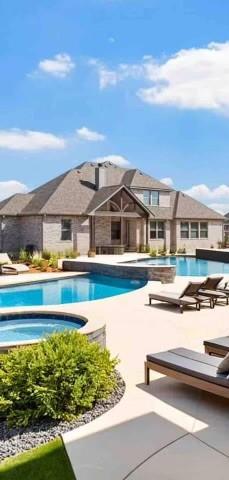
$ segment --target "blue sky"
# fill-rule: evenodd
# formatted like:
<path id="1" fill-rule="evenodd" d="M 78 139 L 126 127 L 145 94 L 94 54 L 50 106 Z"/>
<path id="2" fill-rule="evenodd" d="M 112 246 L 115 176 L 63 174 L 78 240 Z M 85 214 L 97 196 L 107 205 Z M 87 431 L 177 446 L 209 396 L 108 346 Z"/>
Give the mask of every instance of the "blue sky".
<path id="1" fill-rule="evenodd" d="M 0 198 L 26 187 L 30 189 L 68 169 L 84 161 L 107 157 L 120 163 L 133 165 L 160 179 L 170 177 L 176 188 L 184 190 L 223 212 L 229 210 L 228 164 L 229 160 L 229 42 L 229 2 L 225 0 L 112 0 L 42 0 L 35 2 L 20 0 L 20 2 L 4 2 L 1 8 L 0 28 L 1 56 L 0 160 L 1 164 L 0 187 Z"/>

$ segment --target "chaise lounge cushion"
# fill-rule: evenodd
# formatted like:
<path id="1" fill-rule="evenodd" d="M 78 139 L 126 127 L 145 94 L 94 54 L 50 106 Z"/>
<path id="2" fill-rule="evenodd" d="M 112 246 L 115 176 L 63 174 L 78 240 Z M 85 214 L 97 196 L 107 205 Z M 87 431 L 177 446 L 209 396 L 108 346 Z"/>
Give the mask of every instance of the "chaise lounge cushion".
<path id="1" fill-rule="evenodd" d="M 217 373 L 222 374 L 224 373 L 229 374 L 229 354 L 228 352 L 224 358 L 223 358 L 218 366 L 217 371 Z"/>
<path id="2" fill-rule="evenodd" d="M 147 355 L 147 361 L 151 362 L 175 371 L 216 384 L 229 388 L 229 381 L 226 374 L 218 374 L 217 369 L 222 359 L 219 358 L 200 353 L 184 348 L 178 348 L 173 350 Z"/>
<path id="3" fill-rule="evenodd" d="M 223 336 L 225 337 L 220 337 L 204 341 L 204 346 L 214 347 L 218 347 L 224 349 L 225 349 L 225 354 L 227 350 L 228 352 L 229 350 L 229 336 Z"/>
<path id="4" fill-rule="evenodd" d="M 198 300 L 192 297 L 186 296 L 182 296 L 182 299 L 179 293 L 175 293 L 171 292 L 162 291 L 158 293 L 149 294 L 149 297 L 155 300 L 162 301 L 170 303 L 173 303 L 177 305 L 189 305 L 198 303 Z"/>

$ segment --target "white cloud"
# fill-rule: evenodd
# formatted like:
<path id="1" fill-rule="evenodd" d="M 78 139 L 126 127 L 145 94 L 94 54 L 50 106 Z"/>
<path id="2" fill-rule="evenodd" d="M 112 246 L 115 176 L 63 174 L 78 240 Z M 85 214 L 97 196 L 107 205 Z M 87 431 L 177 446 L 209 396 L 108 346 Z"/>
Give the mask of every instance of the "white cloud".
<path id="1" fill-rule="evenodd" d="M 208 109 L 225 112 L 229 112 L 229 42 L 223 43 L 211 43 L 207 46 L 202 48 L 193 48 L 180 50 L 165 61 L 161 63 L 150 60 L 146 66 L 146 78 L 152 82 L 154 86 L 140 89 L 138 93 L 139 97 L 145 102 L 152 104 L 175 106 L 180 108 L 199 109 Z"/>
<path id="2" fill-rule="evenodd" d="M 121 167 L 127 167 L 131 164 L 130 163 L 125 157 L 118 155 L 106 155 L 108 156 L 98 157 L 92 161 L 99 163 L 107 162 L 111 162 Z"/>
<path id="3" fill-rule="evenodd" d="M 92 59 L 88 62 L 90 66 L 95 67 L 99 78 L 99 83 L 100 89 L 104 89 L 110 86 L 116 86 L 120 82 L 128 78 L 138 78 L 142 76 L 144 68 L 144 65 L 138 64 L 119 64 L 117 69 L 111 69 L 107 67 L 104 63 L 97 59 Z"/>
<path id="4" fill-rule="evenodd" d="M 98 75 L 100 88 L 104 89 L 110 86 L 115 86 L 119 83 L 129 78 L 136 79 L 141 79 L 144 84 L 137 92 L 138 97 L 143 101 L 150 104 L 173 106 L 180 108 L 195 109 L 206 109 L 216 111 L 223 113 L 229 113 L 229 42 L 217 43 L 211 42 L 205 47 L 185 49 L 180 50 L 164 60 L 156 59 L 149 55 L 144 56 L 139 63 L 131 64 L 119 64 L 111 69 L 98 59 L 90 59 L 89 64 L 96 68 Z"/>
<path id="5" fill-rule="evenodd" d="M 84 127 L 81 128 L 76 130 L 77 136 L 80 140 L 83 140 L 91 142 L 104 141 L 106 137 L 102 134 L 95 131 L 93 131 L 84 126 Z"/>
<path id="6" fill-rule="evenodd" d="M 75 64 L 72 59 L 70 55 L 65 53 L 61 53 L 57 54 L 52 58 L 41 60 L 38 65 L 38 71 L 50 75 L 61 78 L 63 78 L 70 74 L 71 71 L 75 68 Z"/>
<path id="7" fill-rule="evenodd" d="M 64 139 L 53 134 L 43 132 L 26 130 L 14 129 L 9 130 L 0 130 L 0 148 L 12 150 L 27 151 L 33 151 L 47 149 L 62 149 L 65 147 L 66 143 Z"/>
<path id="8" fill-rule="evenodd" d="M 166 178 L 162 178 L 160 181 L 165 184 L 169 186 L 170 187 L 172 187 L 174 184 L 173 179 L 170 177 L 164 177 Z"/>
<path id="9" fill-rule="evenodd" d="M 189 189 L 184 192 L 194 198 L 206 204 L 211 208 L 220 212 L 224 214 L 229 212 L 229 186 L 224 184 L 223 184 L 211 189 L 207 185 L 203 184 L 193 186 Z"/>
<path id="10" fill-rule="evenodd" d="M 24 184 L 18 181 L 14 180 L 9 180 L 11 181 L 4 181 L 0 182 L 0 201 L 16 193 L 26 193 L 28 190 L 27 186 Z"/>

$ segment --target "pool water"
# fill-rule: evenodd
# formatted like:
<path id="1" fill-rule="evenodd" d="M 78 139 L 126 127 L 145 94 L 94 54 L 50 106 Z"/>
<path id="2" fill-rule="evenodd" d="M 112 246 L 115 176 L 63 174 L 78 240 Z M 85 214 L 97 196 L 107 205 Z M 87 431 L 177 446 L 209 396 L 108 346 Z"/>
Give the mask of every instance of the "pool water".
<path id="1" fill-rule="evenodd" d="M 73 330 L 81 328 L 86 323 L 80 319 L 69 319 L 69 317 L 53 316 L 49 315 L 27 314 L 19 316 L 14 316 L 0 317 L 0 343 L 14 343 L 35 340 L 39 340 L 54 332 L 60 332 L 66 330 Z"/>
<path id="2" fill-rule="evenodd" d="M 199 259 L 195 257 L 181 256 L 171 256 L 167 257 L 158 257 L 138 260 L 137 263 L 147 265 L 171 265 L 176 266 L 176 274 L 179 276 L 207 276 L 213 274 L 229 274 L 229 263 L 225 263 L 221 262 Z"/>
<path id="3" fill-rule="evenodd" d="M 12 307 L 44 305 L 54 305 L 88 301 L 106 298 L 130 292 L 144 286 L 147 282 L 140 280 L 125 279 L 95 274 L 87 274 L 63 279 L 39 282 L 23 285 L 4 288 L 0 288 L 0 307 Z"/>

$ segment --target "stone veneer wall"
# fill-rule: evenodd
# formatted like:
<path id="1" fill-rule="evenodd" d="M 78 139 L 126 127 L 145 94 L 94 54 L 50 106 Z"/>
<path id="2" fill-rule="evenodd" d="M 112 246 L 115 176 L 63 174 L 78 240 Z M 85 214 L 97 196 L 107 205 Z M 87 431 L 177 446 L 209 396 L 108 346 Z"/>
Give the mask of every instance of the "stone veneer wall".
<path id="1" fill-rule="evenodd" d="M 96 246 L 110 245 L 111 243 L 111 217 L 95 217 L 95 242 Z"/>
<path id="2" fill-rule="evenodd" d="M 93 262 L 77 260 L 64 260 L 62 265 L 63 271 L 70 271 L 85 272 L 98 273 L 102 275 L 108 275 L 116 277 L 125 278 L 137 279 L 142 280 L 149 280 L 160 281 L 163 283 L 173 283 L 175 278 L 176 272 L 176 266 L 165 266 L 143 265 L 139 266 L 127 264 L 105 264 L 97 262 Z"/>

